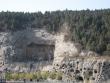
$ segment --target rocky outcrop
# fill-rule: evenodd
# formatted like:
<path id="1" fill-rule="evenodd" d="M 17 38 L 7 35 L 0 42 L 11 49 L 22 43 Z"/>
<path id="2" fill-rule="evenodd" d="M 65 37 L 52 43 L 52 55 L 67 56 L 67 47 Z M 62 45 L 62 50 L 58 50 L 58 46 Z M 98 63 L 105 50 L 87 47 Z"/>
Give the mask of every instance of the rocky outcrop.
<path id="1" fill-rule="evenodd" d="M 56 71 L 58 70 L 59 72 L 59 70 L 63 72 L 66 76 L 66 78 L 71 77 L 72 79 L 70 80 L 78 81 L 82 81 L 84 83 L 102 83 L 107 82 L 110 78 L 110 72 L 109 74 L 110 68 L 110 61 L 108 61 L 105 59 L 100 59 L 102 58 L 98 59 L 94 57 L 94 58 L 89 57 L 91 58 L 83 58 L 79 57 L 77 58 L 73 58 L 73 59 L 71 58 L 68 60 L 63 61 L 61 64 L 56 65 Z"/>
<path id="2" fill-rule="evenodd" d="M 54 71 L 59 71 L 63 72 L 66 78 L 64 79 L 68 78 L 74 81 L 80 81 L 84 83 L 102 83 L 109 80 L 110 78 L 110 72 L 109 74 L 110 68 L 110 61 L 109 57 L 105 58 L 106 57 L 101 57 L 96 53 L 92 51 L 82 50 L 82 48 L 80 44 L 71 42 L 68 34 L 62 33 L 55 35 L 53 35 L 49 33 L 44 30 L 38 30 L 40 29 L 34 30 L 36 29 L 33 29 L 29 30 L 25 30 L 13 32 L 4 32 L 0 33 L 0 71 L 4 71 L 5 70 L 15 72 L 34 72 L 39 70 L 46 71 L 51 71 L 56 70 Z"/>
<path id="3" fill-rule="evenodd" d="M 65 40 L 65 35 L 63 34 L 59 34 L 61 35 L 58 35 L 54 38 L 56 38 L 55 46 L 54 57 L 54 64 L 61 63 L 63 60 L 69 58 L 67 57 L 72 57 L 79 56 L 80 50 L 81 52 L 81 48 L 80 44 L 76 44 L 69 41 L 68 41 L 65 42 L 64 38 Z"/>
<path id="4" fill-rule="evenodd" d="M 49 60 L 53 59 L 54 49 L 55 48 L 54 43 L 54 37 L 53 35 L 48 33 L 44 30 L 40 30 L 38 29 L 36 30 L 33 29 L 29 30 L 25 30 L 13 32 L 1 33 L 0 39 L 1 41 L 1 49 L 3 53 L 1 54 L 4 56 L 7 63 L 15 61 L 18 62 L 20 61 L 25 62 L 26 60 L 29 61 L 33 61 L 46 60 L 50 59 Z"/>
<path id="5" fill-rule="evenodd" d="M 13 32 L 1 32 L 0 35 L 0 71 L 4 71 L 7 70 L 5 71 L 20 72 L 29 72 L 27 71 L 31 72 L 39 70 L 46 70 L 46 66 L 50 65 L 52 66 L 53 59 L 54 55 L 54 51 L 55 47 L 54 44 L 55 38 L 54 40 L 54 35 L 53 35 L 49 33 L 45 30 L 35 29 L 31 29 L 29 30 L 25 30 Z M 33 65 L 31 70 L 30 68 L 30 64 Z M 27 67 L 24 67 L 25 66 Z"/>
<path id="6" fill-rule="evenodd" d="M 63 72 L 66 77 L 63 79 L 67 79 L 69 78 L 74 81 L 83 83 L 102 83 L 107 82 L 110 78 L 110 73 L 106 73 L 110 71 L 110 62 L 109 58 L 108 61 L 105 57 L 101 57 L 96 53 L 92 51 L 82 50 L 81 49 L 81 45 L 73 43 L 69 41 L 65 41 L 64 38 L 65 40 L 65 34 L 61 34 L 56 37 L 55 48 L 54 57 L 54 61 L 53 63 L 55 71 L 59 71 Z"/>
<path id="7" fill-rule="evenodd" d="M 86 50 L 82 50 L 80 54 L 78 55 L 81 56 L 85 57 L 84 56 L 86 57 L 89 57 L 92 56 L 90 57 L 99 56 L 98 54 L 92 51 Z"/>

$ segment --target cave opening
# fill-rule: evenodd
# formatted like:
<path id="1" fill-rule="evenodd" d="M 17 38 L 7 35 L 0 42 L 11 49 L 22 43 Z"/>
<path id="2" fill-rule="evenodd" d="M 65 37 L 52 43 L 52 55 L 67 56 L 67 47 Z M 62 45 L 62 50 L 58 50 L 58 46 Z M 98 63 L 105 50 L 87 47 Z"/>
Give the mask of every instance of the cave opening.
<path id="1" fill-rule="evenodd" d="M 54 45 L 42 44 L 37 44 L 32 42 L 31 44 L 30 42 L 30 44 L 26 46 L 25 54 L 27 61 L 32 61 L 30 60 L 35 61 L 50 61 L 54 59 L 54 52 L 55 46 Z"/>
<path id="2" fill-rule="evenodd" d="M 44 43 L 40 44 L 42 43 L 36 43 L 32 42 L 30 43 L 24 47 L 22 48 L 21 49 L 22 52 L 18 53 L 15 54 L 17 55 L 12 56 L 12 61 L 15 62 L 32 62 L 47 61 L 51 61 L 49 62 L 53 61 L 54 57 L 54 53 L 55 45 L 51 44 L 53 45 Z M 18 49 L 15 51 L 20 51 Z M 21 53 L 23 54 L 20 54 Z M 18 55 L 19 54 L 21 55 Z"/>
<path id="3" fill-rule="evenodd" d="M 97 73 L 97 70 L 95 68 L 94 73 Z"/>
<path id="4" fill-rule="evenodd" d="M 83 77 L 81 76 L 76 76 L 76 80 L 79 81 L 83 81 Z"/>

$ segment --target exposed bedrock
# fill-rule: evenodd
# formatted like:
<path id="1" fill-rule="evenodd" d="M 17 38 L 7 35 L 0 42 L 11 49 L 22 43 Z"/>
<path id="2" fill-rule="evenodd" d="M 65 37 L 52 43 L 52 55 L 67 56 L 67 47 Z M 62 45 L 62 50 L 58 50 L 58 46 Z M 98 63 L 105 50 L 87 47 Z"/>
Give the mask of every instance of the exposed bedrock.
<path id="1" fill-rule="evenodd" d="M 81 81 L 84 83 L 103 83 L 104 81 L 108 81 L 110 78 L 110 62 L 109 58 L 101 57 L 96 53 L 92 51 L 82 50 L 82 48 L 80 44 L 69 41 L 67 41 L 69 36 L 68 35 L 63 33 L 55 35 L 49 33 L 44 30 L 38 30 L 40 29 L 34 30 L 36 29 L 33 29 L 29 30 L 25 30 L 13 32 L 1 32 L 0 35 L 0 71 L 2 71 L 5 69 L 15 72 L 33 72 L 38 70 L 49 71 L 56 70 L 54 71 L 59 71 L 63 72 L 66 77 L 65 79 L 68 78 L 73 78 L 70 80 Z"/>
<path id="2" fill-rule="evenodd" d="M 101 57 L 96 53 L 92 51 L 83 50 L 81 49 L 81 45 L 79 44 L 73 43 L 69 41 L 65 41 L 64 38 L 65 40 L 65 34 L 61 34 L 57 36 L 56 37 L 55 47 L 54 58 L 53 67 L 55 71 L 60 71 L 64 73 L 66 77 L 63 79 L 67 79 L 69 78 L 70 80 L 74 80 L 78 82 L 80 81 L 84 83 L 102 83 L 107 82 L 110 78 L 110 72 L 109 74 L 110 68 L 110 62 L 109 57 L 105 58 L 107 57 Z"/>
<path id="3" fill-rule="evenodd" d="M 69 78 L 67 77 L 72 77 L 72 80 L 81 81 L 85 83 L 103 83 L 109 80 L 110 78 L 110 71 L 109 73 L 110 69 L 110 61 L 104 60 L 105 59 L 90 58 L 91 59 L 87 58 L 89 59 L 85 58 L 70 58 L 69 60 L 61 61 L 63 62 L 54 66 L 56 67 L 53 67 L 57 70 L 55 71 L 61 71 L 65 74 L 66 78 L 65 79 Z"/>
<path id="4" fill-rule="evenodd" d="M 54 47 L 55 49 L 54 42 L 54 36 L 48 33 L 44 30 L 35 30 L 31 29 L 33 30 L 25 30 L 14 32 L 12 32 L 6 33 L 7 34 L 3 37 L 5 38 L 0 40 L 2 40 L 1 43 L 1 50 L 3 50 L 2 56 L 3 55 L 4 55 L 8 63 L 9 62 L 15 61 L 18 62 L 16 61 L 20 62 L 19 61 L 23 62 L 28 61 L 35 61 L 48 60 L 52 60 L 54 55 L 53 56 L 54 52 Z M 3 35 L 4 35 L 4 33 L 0 34 Z M 5 47 L 5 51 L 4 49 Z"/>

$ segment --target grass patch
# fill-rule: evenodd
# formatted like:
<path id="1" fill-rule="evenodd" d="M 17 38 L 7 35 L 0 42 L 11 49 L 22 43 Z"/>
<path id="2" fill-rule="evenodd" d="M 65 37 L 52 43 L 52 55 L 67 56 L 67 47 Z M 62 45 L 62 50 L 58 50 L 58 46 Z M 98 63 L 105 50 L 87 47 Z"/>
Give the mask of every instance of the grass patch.
<path id="1" fill-rule="evenodd" d="M 13 80 L 26 79 L 40 80 L 47 80 L 49 78 L 53 79 L 62 80 L 62 75 L 64 75 L 60 72 L 58 72 L 52 71 L 54 72 L 42 71 L 37 71 L 39 72 L 29 73 L 9 73 L 11 72 L 5 73 L 5 76 L 6 80 Z"/>

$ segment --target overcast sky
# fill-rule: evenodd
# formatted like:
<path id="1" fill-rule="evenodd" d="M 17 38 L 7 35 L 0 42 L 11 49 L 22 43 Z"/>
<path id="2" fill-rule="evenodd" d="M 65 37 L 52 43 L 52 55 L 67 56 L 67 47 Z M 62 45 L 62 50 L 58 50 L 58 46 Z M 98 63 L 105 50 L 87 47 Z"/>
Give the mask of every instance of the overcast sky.
<path id="1" fill-rule="evenodd" d="M 34 12 L 41 11 L 43 12 L 48 11 L 63 10 L 67 9 L 70 10 L 77 10 L 88 9 L 86 8 L 90 9 L 94 9 L 92 10 L 97 9 L 101 9 L 110 8 L 110 0 L 0 0 L 0 11 L 8 11 L 6 10 L 11 11 L 15 11 L 30 12 Z"/>

